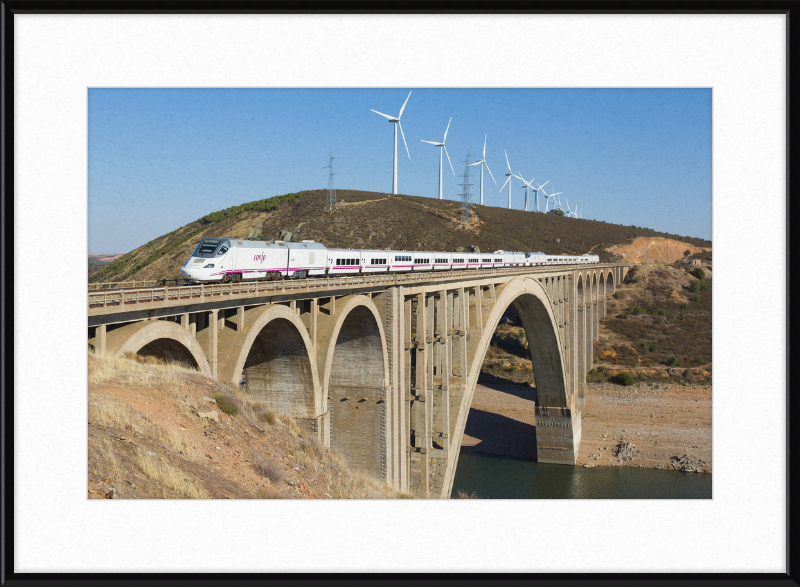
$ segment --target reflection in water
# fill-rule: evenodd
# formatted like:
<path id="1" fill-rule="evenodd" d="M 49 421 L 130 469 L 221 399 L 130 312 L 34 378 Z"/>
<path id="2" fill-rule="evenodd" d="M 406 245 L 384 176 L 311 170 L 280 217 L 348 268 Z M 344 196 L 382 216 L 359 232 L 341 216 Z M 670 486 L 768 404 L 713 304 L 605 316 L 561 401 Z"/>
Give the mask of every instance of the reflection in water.
<path id="1" fill-rule="evenodd" d="M 710 499 L 712 495 L 712 475 L 633 467 L 597 467 L 589 469 L 562 465 L 542 464 L 529 460 L 462 452 L 459 456 L 452 493 L 456 495 L 460 489 L 468 493 L 474 492 L 481 498 L 564 499 Z"/>

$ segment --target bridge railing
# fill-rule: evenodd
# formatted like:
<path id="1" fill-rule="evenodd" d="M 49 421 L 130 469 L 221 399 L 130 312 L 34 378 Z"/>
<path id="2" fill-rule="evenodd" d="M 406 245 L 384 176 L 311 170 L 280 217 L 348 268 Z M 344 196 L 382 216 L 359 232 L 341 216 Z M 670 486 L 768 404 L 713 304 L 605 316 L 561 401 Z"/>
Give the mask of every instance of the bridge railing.
<path id="1" fill-rule="evenodd" d="M 102 284 L 96 289 L 88 292 L 88 306 L 94 309 L 110 306 L 185 300 L 201 301 L 205 298 L 219 298 L 224 296 L 247 295 L 254 297 L 261 295 L 278 295 L 288 292 L 307 291 L 352 286 L 417 284 L 449 278 L 466 278 L 485 275 L 494 275 L 530 272 L 532 267 L 506 267 L 502 268 L 480 268 L 451 271 L 374 274 L 312 278 L 298 280 L 262 281 L 185 285 L 159 285 L 155 282 L 123 282 Z M 574 268 L 574 266 L 563 265 L 554 267 L 548 265 L 548 269 Z"/>

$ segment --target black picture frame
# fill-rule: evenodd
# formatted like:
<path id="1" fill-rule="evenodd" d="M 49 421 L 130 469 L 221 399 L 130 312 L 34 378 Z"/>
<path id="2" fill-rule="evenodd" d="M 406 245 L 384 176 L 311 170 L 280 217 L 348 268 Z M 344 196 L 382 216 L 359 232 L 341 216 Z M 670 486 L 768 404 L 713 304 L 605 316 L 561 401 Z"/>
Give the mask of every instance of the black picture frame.
<path id="1" fill-rule="evenodd" d="M 2 270 L 2 297 L 0 304 L 3 320 L 0 342 L 2 349 L 2 511 L 2 565 L 0 579 L 1 585 L 154 585 L 187 586 L 228 584 L 247 585 L 383 585 L 390 586 L 435 584 L 464 587 L 481 585 L 636 586 L 698 585 L 707 586 L 798 585 L 800 559 L 797 511 L 792 499 L 792 486 L 800 466 L 797 447 L 798 432 L 791 425 L 800 423 L 797 402 L 792 403 L 787 392 L 786 534 L 786 573 L 763 574 L 725 573 L 649 573 L 479 574 L 410 573 L 364 574 L 193 574 L 127 573 L 117 574 L 19 573 L 15 571 L 14 514 L 14 295 L 13 286 L 15 238 L 14 227 L 14 15 L 19 14 L 123 14 L 130 13 L 153 14 L 278 13 L 316 12 L 479 12 L 477 5 L 441 3 L 436 7 L 395 3 L 387 5 L 348 3 L 335 6 L 309 3 L 304 10 L 296 4 L 284 1 L 259 2 L 243 0 L 223 2 L 167 0 L 87 1 L 32 0 L 28 1 L 2 0 L 2 166 L 2 249 L 0 255 Z M 793 21 L 798 19 L 800 1 L 631 1 L 606 2 L 537 0 L 529 3 L 497 8 L 491 12 L 598 14 L 626 13 L 635 14 L 746 14 L 769 13 L 786 15 L 787 144 L 786 209 L 786 228 L 789 235 L 790 201 L 798 192 L 797 174 L 790 171 L 800 168 L 798 137 L 800 125 L 800 109 L 793 107 L 792 97 L 800 96 L 796 66 L 800 61 L 800 27 Z M 789 304 L 787 308 L 786 352 L 789 357 L 794 328 Z M 786 242 L 787 301 L 792 290 L 789 261 L 792 247 Z M 791 389 L 790 372 L 786 369 L 786 391 Z"/>

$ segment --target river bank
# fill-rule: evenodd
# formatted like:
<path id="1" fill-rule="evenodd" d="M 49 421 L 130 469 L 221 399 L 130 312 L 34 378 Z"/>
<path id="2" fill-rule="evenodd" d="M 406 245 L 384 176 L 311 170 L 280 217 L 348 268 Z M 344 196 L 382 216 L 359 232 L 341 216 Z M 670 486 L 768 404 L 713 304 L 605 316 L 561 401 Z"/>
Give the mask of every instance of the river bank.
<path id="1" fill-rule="evenodd" d="M 609 383 L 588 384 L 587 402 L 582 415 L 582 438 L 577 466 L 626 466 L 671 469 L 694 469 L 704 472 L 712 472 L 712 393 L 710 385 L 654 384 L 641 383 L 626 387 Z M 510 383 L 477 384 L 462 443 L 462 451 L 530 459 L 536 458 L 535 389 L 528 386 Z M 618 452 L 621 443 L 623 450 Z"/>

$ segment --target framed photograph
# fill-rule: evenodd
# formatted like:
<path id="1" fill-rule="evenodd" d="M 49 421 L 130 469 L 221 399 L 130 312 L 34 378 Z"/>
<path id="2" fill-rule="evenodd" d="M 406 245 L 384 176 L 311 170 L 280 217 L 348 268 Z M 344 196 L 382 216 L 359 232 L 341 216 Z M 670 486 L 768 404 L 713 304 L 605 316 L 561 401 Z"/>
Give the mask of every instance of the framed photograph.
<path id="1" fill-rule="evenodd" d="M 191 581 L 797 583 L 791 555 L 798 551 L 790 529 L 790 412 L 787 362 L 790 41 L 792 4 L 532 7 L 521 12 L 290 12 L 213 6 L 206 11 L 100 6 L 65 10 L 33 3 L 3 3 L 3 581 Z M 467 365 L 433 348 L 480 336 L 482 306 L 513 295 L 481 280 L 450 293 L 409 281 L 398 311 L 415 335 L 395 332 L 379 291 L 307 299 L 288 293 L 285 284 L 311 291 L 312 280 L 377 279 L 408 255 L 412 267 L 453 272 L 460 253 L 478 275 L 510 275 L 539 261 L 535 250 L 518 252 L 516 242 L 541 243 L 548 278 L 525 286 L 558 303 L 543 311 L 562 330 L 559 340 L 598 338 L 595 324 L 613 309 L 615 320 L 678 323 L 681 307 L 707 303 L 708 326 L 682 323 L 686 357 L 645 338 L 623 357 L 611 340 L 594 342 L 593 352 L 571 342 L 556 352 L 568 374 L 564 407 L 549 390 L 546 358 L 532 351 L 518 365 L 513 350 L 542 343 L 539 311 L 517 303 L 481 381 L 487 406 L 504 393 L 501 407 L 453 420 L 466 460 L 499 454 L 580 468 L 555 494 L 537 476 L 525 489 L 514 489 L 518 466 L 497 465 L 493 486 L 476 486 L 448 464 L 450 398 L 458 395 L 440 369 L 473 386 Z M 626 227 L 631 240 L 681 237 L 690 254 L 645 249 L 644 265 L 674 265 L 675 272 L 695 280 L 672 306 L 626 304 L 609 296 L 622 283 L 632 283 L 643 260 L 616 247 L 591 247 L 575 243 L 588 219 Z M 466 234 L 474 215 L 488 234 L 453 241 L 451 252 L 412 220 L 354 235 L 370 223 L 365 217 L 338 238 L 308 220 L 292 222 L 280 211 L 313 201 L 320 226 L 336 222 L 331 210 L 373 206 L 377 198 L 404 202 L 397 218 L 412 218 L 412 206 Z M 638 491 L 597 491 L 585 484 L 596 465 L 641 458 L 641 472 L 665 467 L 710 473 L 683 473 L 699 482 L 688 491 L 657 481 Z M 665 412 L 651 409 L 649 428 L 607 424 L 604 413 L 659 403 L 652 376 L 710 377 L 713 362 L 713 421 L 711 388 Z M 335 447 L 345 462 L 383 477 L 394 493 L 346 492 L 341 484 L 306 475 L 321 453 Z M 588 405 L 580 372 L 622 387 L 626 367 L 645 383 L 622 403 Z M 102 368 L 122 373 L 141 388 L 126 415 L 86 387 L 103 379 Z M 408 361 L 407 397 L 395 405 L 392 357 L 372 356 L 393 335 L 398 359 Z M 112 443 L 126 444 L 138 475 L 112 482 Z M 263 427 L 281 431 L 256 451 L 226 433 L 252 412 L 262 428 L 244 426 L 236 438 L 265 437 Z M 658 447 L 655 430 L 699 439 L 682 458 Z M 536 432 L 507 416 L 526 392 L 536 398 Z M 178 286 L 203 299 L 261 299 L 262 306 L 209 301 L 201 312 L 183 309 Z M 146 443 L 155 434 L 165 451 L 190 464 L 168 482 L 170 460 Z M 107 348 L 159 374 L 135 374 L 132 367 L 104 364 Z M 510 454 L 514 438 L 535 434 L 533 454 Z M 608 268 L 585 285 L 594 302 L 576 309 L 592 264 Z M 321 350 L 315 337 L 339 339 L 350 355 Z M 345 304 L 359 305 L 363 321 L 335 321 Z M 281 364 L 281 396 L 260 364 Z M 574 221 L 568 235 L 545 235 L 545 223 Z M 108 287 L 87 290 L 84 259 Z M 309 370 L 291 352 L 314 342 Z M 90 366 L 87 374 L 82 338 L 89 309 Z M 105 320 L 99 308 L 117 307 L 131 321 Z M 487 491 L 500 499 L 432 499 Z M 411 122 L 415 99 L 433 112 Z M 358 433 L 375 427 L 388 430 L 379 442 Z M 479 439 L 485 431 L 501 427 L 509 438 Z M 249 401 L 241 390 L 270 397 L 268 405 Z M 713 354 L 690 345 L 713 337 Z M 610 370 L 592 369 L 592 359 L 603 354 Z M 351 124 L 354 101 L 367 121 Z M 270 280 L 271 255 L 284 254 Z M 227 450 L 243 468 L 226 469 Z M 411 431 L 408 444 L 389 424 Z M 205 374 L 229 387 L 205 386 Z"/>

